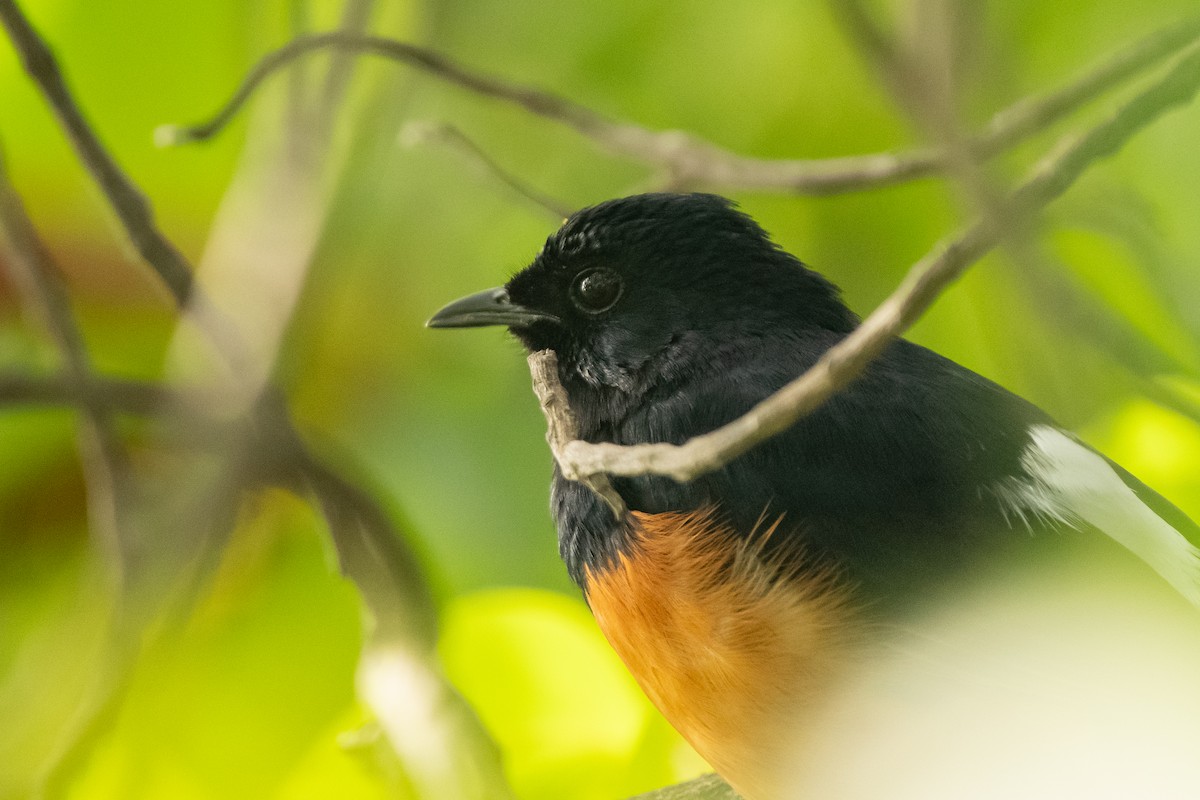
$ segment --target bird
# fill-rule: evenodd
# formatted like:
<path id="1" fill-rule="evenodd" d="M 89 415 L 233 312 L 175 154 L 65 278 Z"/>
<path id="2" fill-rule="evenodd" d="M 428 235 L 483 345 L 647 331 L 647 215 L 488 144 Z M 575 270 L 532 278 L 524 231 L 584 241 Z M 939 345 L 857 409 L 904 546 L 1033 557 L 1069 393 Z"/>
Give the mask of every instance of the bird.
<path id="1" fill-rule="evenodd" d="M 554 468 L 550 499 L 561 557 L 607 639 L 660 712 L 746 800 L 786 798 L 800 740 L 793 721 L 821 703 L 823 688 L 870 654 L 871 641 L 927 608 L 974 572 L 1033 549 L 1055 550 L 1066 537 L 1093 534 L 1125 546 L 1190 602 L 1200 606 L 1200 528 L 1176 506 L 1055 422 L 1049 414 L 977 373 L 904 338 L 895 338 L 858 378 L 790 427 L 715 470 L 685 483 L 660 475 L 611 478 L 627 510 L 619 518 L 595 492 Z M 551 234 L 530 264 L 502 285 L 447 304 L 426 323 L 433 329 L 504 325 L 529 352 L 552 350 L 580 440 L 624 445 L 683 442 L 729 423 L 811 367 L 861 323 L 833 283 L 774 242 L 765 230 L 726 197 L 699 193 L 649 193 L 609 200 L 576 212 Z"/>

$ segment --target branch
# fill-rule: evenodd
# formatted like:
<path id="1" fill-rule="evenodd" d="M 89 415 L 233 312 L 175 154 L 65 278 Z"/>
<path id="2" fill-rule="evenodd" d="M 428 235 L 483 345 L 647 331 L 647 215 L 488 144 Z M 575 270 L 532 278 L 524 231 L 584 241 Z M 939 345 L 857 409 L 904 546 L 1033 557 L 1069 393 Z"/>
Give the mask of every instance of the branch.
<path id="1" fill-rule="evenodd" d="M 83 401 L 74 389 L 70 378 L 64 375 L 37 376 L 20 373 L 1 373 L 0 378 L 0 405 L 23 405 L 76 406 Z M 93 376 L 92 393 L 110 410 L 142 415 L 154 414 L 166 400 L 166 390 L 155 384 Z"/>
<path id="2" fill-rule="evenodd" d="M 739 796 L 718 776 L 714 774 L 709 774 L 689 781 L 638 795 L 630 800 L 739 800 Z"/>
<path id="3" fill-rule="evenodd" d="M 60 272 L 34 227 L 21 200 L 9 180 L 4 159 L 0 153 L 0 244 L 5 246 L 15 279 L 27 301 L 43 319 L 65 367 L 64 385 L 78 400 L 83 422 L 79 434 L 80 457 L 87 479 L 87 505 L 96 541 L 104 547 L 114 588 L 124 591 L 133 563 L 134 536 L 127 506 L 131 498 L 131 471 L 127 453 L 118 435 L 103 397 L 96 392 L 91 362 L 83 337 L 74 318 L 69 297 L 59 277 Z"/>
<path id="4" fill-rule="evenodd" d="M 143 259 L 154 268 L 178 304 L 183 305 L 190 299 L 194 286 L 191 268 L 181 253 L 157 228 L 149 203 L 102 145 L 67 88 L 60 69 L 50 49 L 33 29 L 13 0 L 0 0 L 0 23 L 5 27 L 27 73 L 41 89 L 77 153 L 99 185 Z"/>
<path id="5" fill-rule="evenodd" d="M 432 594 L 415 557 L 383 508 L 356 484 L 315 458 L 305 445 L 293 437 L 291 462 L 316 498 L 334 540 L 342 573 L 359 587 L 367 614 L 367 635 L 357 672 L 358 692 L 369 705 L 421 797 L 451 797 L 473 800 L 510 797 L 497 751 L 472 710 L 441 676 L 435 654 L 437 616 Z"/>
<path id="6" fill-rule="evenodd" d="M 597 472 L 585 475 L 577 473 L 567 474 L 567 462 L 563 450 L 569 443 L 578 440 L 578 422 L 570 407 L 567 395 L 558 378 L 557 359 L 553 351 L 540 351 L 529 355 L 528 362 L 533 379 L 533 387 L 541 409 L 547 421 L 546 439 L 555 458 L 562 468 L 566 477 L 584 484 L 603 499 L 618 520 L 623 519 L 628 510 L 623 500 L 612 485 L 607 475 Z"/>
<path id="7" fill-rule="evenodd" d="M 333 540 L 348 576 L 354 580 L 375 623 L 374 637 L 386 628 L 389 645 L 400 644 L 410 657 L 406 662 L 408 683 L 400 691 L 435 689 L 438 710 L 459 700 L 437 669 L 430 648 L 434 618 L 426 584 L 416 566 L 417 560 L 374 499 L 345 479 L 304 445 L 276 388 L 268 385 L 243 416 L 229 423 L 250 434 L 242 444 L 247 450 L 231 453 L 231 460 L 268 459 L 261 466 L 280 480 L 285 476 L 299 476 L 309 485 L 329 523 Z M 166 284 L 179 309 L 191 313 L 225 355 L 235 376 L 244 347 L 239 332 L 198 290 L 192 279 L 194 269 L 154 223 L 147 201 L 106 151 L 78 109 L 47 46 L 11 0 L 0 0 L 0 18 L 28 71 L 54 109 L 86 169 L 97 180 L 127 233 L 145 260 Z M 436 749 L 446 743 L 445 738 L 430 742 L 425 718 L 416 720 L 416 746 L 402 751 L 403 739 L 392 735 L 395 728 L 404 729 L 404 712 L 411 710 L 404 695 L 380 710 L 381 718 L 391 711 L 389 736 L 413 774 L 428 776 L 449 791 L 429 796 L 483 797 L 505 789 L 497 760 L 461 764 L 457 753 Z M 0 397 L 7 388 L 13 396 L 54 398 L 61 387 L 50 381 L 0 381 Z M 159 398 L 145 385 L 123 383 L 113 387 L 133 407 L 142 408 Z M 453 735 L 471 736 L 472 753 L 477 756 L 492 747 L 481 727 L 463 723 L 454 725 Z M 48 784 L 60 787 L 69 768 L 60 761 L 51 765 Z M 100 723 L 100 712 L 83 711 L 80 729 L 88 732 Z M 68 742 L 67 755 L 72 762 L 87 734 Z M 474 791 L 457 791 L 485 780 L 496 781 Z M 114 671 L 122 675 L 128 665 L 123 662 Z M 365 661 L 360 670 L 375 666 Z M 78 400 L 72 392 L 66 400 Z"/>
<path id="8" fill-rule="evenodd" d="M 264 461 L 245 471 L 243 490 L 274 484 L 314 500 L 325 518 L 342 574 L 355 584 L 363 599 L 367 635 L 359 671 L 360 687 L 412 776 L 427 790 L 421 796 L 479 798 L 503 797 L 508 795 L 496 750 L 471 710 L 440 675 L 434 651 L 437 619 L 432 593 L 418 561 L 388 512 L 364 489 L 315 453 L 298 435 L 276 393 L 265 401 L 250 430 L 246 420 L 231 420 L 205 415 L 210 406 L 189 393 L 152 383 L 96 377 L 94 391 L 114 412 L 156 417 L 165 406 L 188 441 L 222 439 L 235 430 Z M 78 406 L 84 403 L 66 375 L 0 374 L 0 403 Z M 133 663 L 127 627 L 117 640 L 122 657 L 106 655 L 104 674 L 112 686 L 78 715 L 79 737 L 91 741 L 104 721 L 97 718 L 118 700 L 122 664 Z M 461 753 L 465 761 L 448 758 L 426 763 L 431 748 L 440 753 Z M 64 748 L 73 763 L 83 756 L 74 743 Z M 56 776 L 70 768 L 60 764 L 52 772 Z M 183 410 L 190 414 L 183 419 L 173 416 Z"/>
<path id="9" fill-rule="evenodd" d="M 400 132 L 400 142 L 409 147 L 432 143 L 442 144 L 451 148 L 479 166 L 482 170 L 546 212 L 558 222 L 568 217 L 576 210 L 528 185 L 522 180 L 503 168 L 469 137 L 453 125 L 427 122 L 409 122 Z"/>
<path id="10" fill-rule="evenodd" d="M 67 86 L 60 68 L 49 47 L 33 28 L 13 0 L 0 0 L 0 19 L 26 71 L 41 91 L 86 169 L 97 183 L 132 243 L 143 259 L 155 272 L 181 309 L 191 306 L 191 316 L 215 345 L 233 374 L 241 373 L 244 345 L 214 307 L 207 302 L 195 283 L 193 266 L 158 227 L 149 201 L 120 167 L 89 124 Z"/>
<path id="11" fill-rule="evenodd" d="M 139 250 L 147 262 L 169 287 L 182 310 L 192 295 L 192 266 L 154 225 L 146 201 L 104 148 L 80 112 L 47 45 L 32 28 L 12 0 L 0 0 L 0 17 L 32 78 L 37 82 L 71 138 L 85 167 L 101 185 L 127 233 L 133 241 L 151 240 L 158 245 Z M 277 413 L 262 420 L 279 429 L 278 436 L 297 442 L 301 441 L 281 408 L 263 404 L 259 409 L 269 407 Z M 125 383 L 119 387 L 125 395 L 132 394 L 140 403 L 147 400 L 148 386 Z M 313 471 L 322 465 L 320 461 L 309 456 L 301 460 L 301 466 Z M 37 387 L 27 383 L 25 389 L 36 389 L 51 395 L 56 388 L 46 383 Z M 180 274 L 188 276 L 186 285 L 178 283 Z"/>
<path id="12" fill-rule="evenodd" d="M 966 198 L 984 219 L 999 230 L 1012 232 L 1004 237 L 1010 250 L 1020 249 L 1026 231 L 1019 221 L 1006 216 L 999 193 L 994 189 L 983 170 L 982 157 L 961 124 L 958 116 L 959 88 L 951 77 L 953 53 L 960 45 L 953 39 L 956 26 L 947 16 L 954 13 L 972 13 L 956 5 L 954 12 L 944 3 L 921 4 L 920 36 L 908 43 L 884 31 L 861 0 L 830 0 L 829 4 L 869 68 L 888 90 L 897 106 L 942 155 L 943 172 L 957 181 Z"/>
<path id="13" fill-rule="evenodd" d="M 789 427 L 859 376 L 894 338 L 913 324 L 949 285 L 996 244 L 1002 233 L 988 216 L 970 226 L 960 236 L 938 246 L 915 265 L 898 288 L 856 330 L 822 356 L 812 368 L 733 422 L 679 445 L 661 443 L 631 446 L 573 441 L 561 446 L 556 454 L 564 476 L 576 480 L 600 474 L 631 476 L 661 474 L 684 482 L 718 468 Z M 1189 49 L 1169 72 L 1103 122 L 1081 136 L 1070 135 L 1033 172 L 1033 176 L 1003 200 L 1004 218 L 1027 219 L 1060 195 L 1092 164 L 1118 151 L 1135 134 L 1169 110 L 1191 100 L 1200 87 L 1200 44 Z M 534 374 L 536 380 L 557 380 L 551 354 L 542 353 L 530 358 L 540 363 Z M 536 387 L 538 393 L 555 391 L 553 386 Z"/>
<path id="14" fill-rule="evenodd" d="M 409 65 L 466 90 L 517 106 L 532 114 L 571 127 L 608 153 L 666 170 L 674 187 L 701 186 L 825 195 L 890 185 L 927 176 L 944 168 L 943 154 L 929 149 L 822 159 L 762 159 L 740 155 L 693 135 L 678 131 L 660 131 L 613 119 L 556 94 L 509 82 L 469 69 L 435 51 L 392 39 L 335 32 L 299 38 L 259 60 L 227 103 L 209 121 L 189 127 L 163 126 L 155 135 L 161 145 L 208 139 L 221 131 L 268 77 L 310 53 L 330 49 L 381 56 Z M 1185 47 L 1200 35 L 1200 15 L 1180 21 L 1137 42 L 1096 65 L 1060 90 L 1023 99 L 994 115 L 971 145 L 981 158 L 992 157 L 1043 130 L 1111 88 Z"/>
<path id="15" fill-rule="evenodd" d="M 332 60 L 326 73 L 318 113 L 322 125 L 330 127 L 347 92 L 354 73 L 355 64 L 351 54 L 343 54 Z M 347 0 L 342 8 L 338 27 L 344 33 L 360 33 L 368 27 L 372 15 L 377 4 L 376 0 Z"/>

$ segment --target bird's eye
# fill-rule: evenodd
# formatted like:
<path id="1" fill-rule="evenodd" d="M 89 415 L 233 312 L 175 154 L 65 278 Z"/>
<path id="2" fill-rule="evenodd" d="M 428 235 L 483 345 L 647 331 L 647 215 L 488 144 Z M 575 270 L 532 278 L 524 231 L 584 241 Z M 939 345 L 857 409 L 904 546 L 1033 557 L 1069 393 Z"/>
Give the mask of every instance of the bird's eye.
<path id="1" fill-rule="evenodd" d="M 622 294 L 623 284 L 619 275 L 611 270 L 605 269 L 594 269 L 583 272 L 576 277 L 571 288 L 571 297 L 576 306 L 586 312 L 594 314 L 606 311 L 614 305 Z"/>

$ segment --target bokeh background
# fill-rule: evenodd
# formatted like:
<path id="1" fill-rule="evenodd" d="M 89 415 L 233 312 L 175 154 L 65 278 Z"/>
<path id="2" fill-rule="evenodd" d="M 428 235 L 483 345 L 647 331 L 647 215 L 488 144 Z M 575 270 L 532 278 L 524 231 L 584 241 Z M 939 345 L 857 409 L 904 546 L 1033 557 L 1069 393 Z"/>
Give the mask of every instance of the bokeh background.
<path id="1" fill-rule="evenodd" d="M 250 328 L 263 321 L 264 367 L 276 376 L 305 435 L 355 464 L 355 474 L 395 515 L 426 571 L 439 609 L 439 663 L 498 745 L 508 780 L 521 799 L 623 797 L 705 772 L 705 767 L 654 712 L 608 649 L 559 563 L 547 503 L 550 457 L 520 348 L 500 330 L 429 332 L 422 324 L 443 302 L 502 282 L 534 255 L 557 220 L 458 149 L 418 132 L 450 123 L 516 177 L 571 208 L 655 185 L 654 170 L 603 154 L 573 131 L 394 64 L 362 58 L 312 152 L 279 156 L 327 118 L 314 115 L 332 59 L 322 54 L 270 82 L 244 115 L 214 141 L 159 149 L 151 136 L 160 124 L 197 121 L 221 104 L 258 57 L 298 33 L 341 25 L 344 4 L 333 0 L 27 0 L 21 5 L 52 44 L 91 123 L 153 204 L 161 225 Z M 1194 515 L 1200 515 L 1200 349 L 1200 105 L 1170 113 L 1089 174 L 1047 213 L 1036 235 L 1035 263 L 999 253 L 978 265 L 913 329 L 911 336 L 1033 400 Z M 292 493 L 267 489 L 246 496 L 218 563 L 183 612 L 158 625 L 67 791 L 74 798 L 369 798 L 407 796 L 402 769 L 379 759 L 354 677 L 363 637 L 357 591 L 338 574 L 322 518 Z M 908 148 L 924 140 L 822 2 L 545 3 L 534 0 L 380 0 L 359 5 L 370 31 L 427 45 L 497 77 L 550 89 L 609 115 L 657 129 L 683 129 L 748 155 L 813 158 Z M 0 414 L 0 798 L 28 796 L 95 677 L 110 596 L 100 591 L 72 410 L 8 402 Z M 0 41 L 0 133 L 9 175 L 60 267 L 98 373 L 174 382 L 206 372 L 166 294 L 133 252 L 8 45 Z M 1192 0 L 1041 2 L 974 3 L 956 62 L 963 122 L 970 129 L 1021 96 L 1057 86 L 1127 42 L 1195 11 Z M 865 314 L 892 290 L 913 262 L 966 218 L 958 187 L 939 178 L 828 198 L 728 191 L 787 248 L 835 279 L 855 309 Z M 59 362 L 43 327 L 0 271 L 0 372 L 44 374 Z M 1016 178 L 1062 133 L 1100 118 L 1131 90 L 1121 88 L 1000 160 L 989 174 L 1001 185 Z M 900 1 L 875 5 L 898 35 L 920 42 L 932 3 Z M 157 469 L 151 433 L 133 424 L 125 429 L 143 472 Z"/>

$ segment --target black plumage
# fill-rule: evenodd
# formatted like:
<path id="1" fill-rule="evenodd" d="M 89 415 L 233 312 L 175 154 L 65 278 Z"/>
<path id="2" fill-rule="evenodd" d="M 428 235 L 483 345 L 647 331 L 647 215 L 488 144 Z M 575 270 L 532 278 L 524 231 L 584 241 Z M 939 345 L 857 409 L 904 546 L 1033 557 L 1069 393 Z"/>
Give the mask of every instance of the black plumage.
<path id="1" fill-rule="evenodd" d="M 552 312 L 559 320 L 539 320 L 512 330 L 530 350 L 549 348 L 557 351 L 562 381 L 588 441 L 679 443 L 731 421 L 805 370 L 858 323 L 830 282 L 775 245 L 757 223 L 714 195 L 645 195 L 605 203 L 578 213 L 548 240 L 531 265 L 505 286 L 513 303 Z M 901 340 L 892 344 L 861 378 L 800 423 L 716 472 L 683 485 L 663 476 L 615 480 L 615 485 L 631 509 L 654 513 L 712 506 L 739 531 L 752 532 L 761 518 L 785 517 L 772 547 L 802 546 L 810 558 L 833 564 L 867 594 L 897 593 L 980 553 L 981 537 L 998 537 L 1015 529 L 1009 513 L 989 487 L 1023 474 L 1020 458 L 1029 425 L 1050 420 L 1035 407 L 980 376 L 920 346 Z M 624 544 L 626 530 L 588 490 L 556 475 L 552 500 L 564 559 L 577 582 L 588 564 L 611 558 Z M 571 304 L 571 280 L 590 269 L 614 270 L 624 284 L 619 304 L 595 316 Z"/>
<path id="2" fill-rule="evenodd" d="M 1136 554 L 1194 604 L 1200 605 L 1199 528 L 1159 494 L 1055 425 L 1043 411 L 966 368 L 906 340 L 895 340 L 856 380 L 792 426 L 717 470 L 684 484 L 662 476 L 612 479 L 631 512 L 620 519 L 590 490 L 555 473 L 551 499 L 563 560 L 588 599 L 601 630 L 664 715 L 744 797 L 792 797 L 805 721 L 818 711 L 817 699 L 881 651 L 867 632 L 906 631 L 984 562 L 1061 544 L 1063 532 L 1099 531 Z M 434 328 L 505 324 L 530 351 L 552 349 L 582 439 L 594 442 L 679 443 L 732 421 L 806 370 L 859 324 L 834 285 L 773 243 L 758 225 L 723 198 L 701 194 L 647 194 L 603 203 L 573 215 L 509 284 L 452 302 L 429 321 Z"/>

